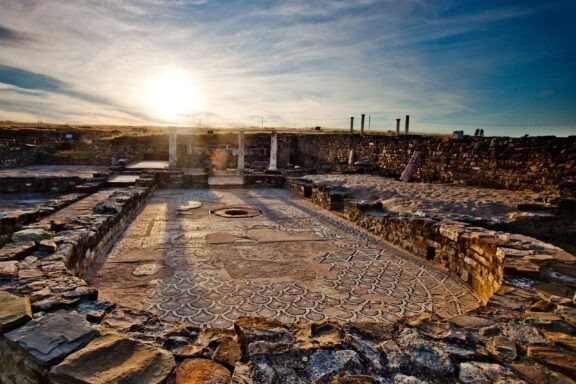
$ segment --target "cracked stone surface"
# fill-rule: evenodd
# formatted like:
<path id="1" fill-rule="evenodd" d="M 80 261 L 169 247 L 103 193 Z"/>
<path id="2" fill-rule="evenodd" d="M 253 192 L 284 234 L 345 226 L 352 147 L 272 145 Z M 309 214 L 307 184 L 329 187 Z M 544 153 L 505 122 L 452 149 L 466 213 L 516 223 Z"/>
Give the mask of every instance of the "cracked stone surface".
<path id="1" fill-rule="evenodd" d="M 365 321 L 390 321 L 429 310 L 443 316 L 461 315 L 478 306 L 480 302 L 465 285 L 438 268 L 384 242 L 332 213 L 321 209 L 287 191 L 275 189 L 181 190 L 174 189 L 157 191 L 137 218 L 133 221 L 105 259 L 99 261 L 92 272 L 90 283 L 99 290 L 99 297 L 131 307 L 150 310 L 165 319 L 185 321 L 201 327 L 232 327 L 234 320 L 241 316 L 261 316 L 289 323 L 302 320 Z M 227 207 L 245 207 L 259 210 L 263 214 L 252 218 L 228 218 L 212 215 L 210 211 Z M 192 201 L 202 202 L 201 208 L 184 211 L 178 210 Z M 154 273 L 135 273 L 144 270 Z"/>

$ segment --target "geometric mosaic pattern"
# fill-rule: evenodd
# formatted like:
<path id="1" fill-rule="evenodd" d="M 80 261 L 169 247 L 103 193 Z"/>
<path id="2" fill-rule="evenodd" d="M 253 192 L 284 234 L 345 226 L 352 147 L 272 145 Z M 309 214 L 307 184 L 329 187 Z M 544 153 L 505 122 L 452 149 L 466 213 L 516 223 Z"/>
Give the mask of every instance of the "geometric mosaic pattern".
<path id="1" fill-rule="evenodd" d="M 125 305 L 147 309 L 166 319 L 185 321 L 201 327 L 215 327 L 230 328 L 238 316 L 255 315 L 290 322 L 303 320 L 366 321 L 389 321 L 429 309 L 444 317 L 462 314 L 480 305 L 478 299 L 465 285 L 436 266 L 389 245 L 331 212 L 323 210 L 283 189 L 179 190 L 158 190 L 113 248 L 92 282 L 99 290 L 102 297 L 121 301 Z M 209 211 L 225 207 L 249 207 L 261 211 L 262 215 L 250 218 L 225 218 L 211 215 Z M 160 265 L 149 276 L 135 276 L 130 272 L 145 264 Z M 177 209 L 193 201 L 202 201 L 202 208 L 184 211 Z M 214 242 L 206 240 L 212 238 L 221 239 Z"/>

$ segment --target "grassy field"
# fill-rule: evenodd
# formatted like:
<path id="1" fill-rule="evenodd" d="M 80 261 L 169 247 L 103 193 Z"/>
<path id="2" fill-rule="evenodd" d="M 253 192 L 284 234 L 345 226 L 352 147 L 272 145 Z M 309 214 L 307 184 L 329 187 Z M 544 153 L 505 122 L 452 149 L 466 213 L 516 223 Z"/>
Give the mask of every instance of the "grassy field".
<path id="1" fill-rule="evenodd" d="M 61 131 L 63 133 L 69 131 L 82 131 L 90 135 L 94 134 L 101 138 L 110 138 L 122 136 L 142 136 L 162 134 L 168 134 L 168 126 L 136 126 L 114 125 L 74 125 L 62 124 L 13 122 L 9 121 L 0 121 L 0 130 L 20 130 L 24 129 Z M 275 131 L 279 133 L 296 134 L 348 134 L 350 130 L 346 129 L 322 127 L 319 131 L 312 127 L 293 128 L 287 127 L 244 127 L 244 132 L 249 134 L 264 133 Z M 217 134 L 233 133 L 238 132 L 239 128 L 211 127 L 197 128 L 199 127 L 178 127 L 179 131 L 184 134 L 202 134 L 211 131 Z M 365 131 L 365 134 L 371 136 L 394 136 L 394 131 Z M 447 137 L 450 135 L 413 132 L 410 135 L 415 135 L 437 137 Z M 359 129 L 355 129 L 355 133 L 359 134 Z"/>

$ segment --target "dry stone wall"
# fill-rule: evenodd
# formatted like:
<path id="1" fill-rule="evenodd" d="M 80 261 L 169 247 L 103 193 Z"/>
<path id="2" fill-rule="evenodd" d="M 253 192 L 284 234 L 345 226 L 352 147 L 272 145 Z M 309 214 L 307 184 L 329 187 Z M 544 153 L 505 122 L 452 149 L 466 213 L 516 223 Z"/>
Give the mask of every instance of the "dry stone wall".
<path id="1" fill-rule="evenodd" d="M 99 377 L 103 382 L 148 383 L 355 383 L 477 383 L 481 382 L 532 383 L 573 383 L 576 373 L 574 279 L 574 258 L 549 245 L 513 235 L 497 234 L 496 258 L 504 261 L 500 288 L 476 311 L 450 319 L 441 319 L 428 312 L 390 324 L 315 322 L 287 324 L 261 318 L 239 318 L 232 329 L 199 329 L 189 324 L 165 321 L 147 312 L 132 309 L 121 303 L 98 301 L 97 291 L 80 278 L 96 252 L 119 231 L 123 220 L 129 220 L 152 190 L 153 186 L 123 190 L 95 207 L 92 214 L 71 221 L 58 228 L 44 228 L 45 232 L 55 232 L 52 238 L 29 241 L 13 252 L 13 259 L 0 263 L 0 383 L 88 383 Z M 340 195 L 324 205 L 338 207 L 343 205 L 353 221 L 360 222 L 360 212 L 377 209 L 345 200 L 345 191 L 338 191 Z M 470 248 L 477 245 L 493 255 L 491 240 L 496 234 L 463 227 L 458 233 L 459 238 L 473 232 L 487 244 L 475 243 L 473 233 L 463 245 Z M 320 203 L 327 191 L 312 191 L 313 185 L 305 184 L 292 186 Z M 450 226 L 450 231 L 438 229 L 447 240 L 443 246 L 456 249 L 460 244 Z M 406 231 L 398 237 L 400 241 L 414 229 L 413 241 L 419 244 L 418 236 L 435 236 L 406 225 Z M 422 227 L 433 232 L 435 224 L 430 222 Z"/>
<path id="2" fill-rule="evenodd" d="M 322 164 L 330 165 L 333 170 L 340 171 L 348 169 L 349 150 L 354 150 L 357 160 L 369 162 L 376 166 L 379 173 L 390 176 L 399 177 L 415 151 L 421 152 L 421 160 L 413 176 L 415 181 L 428 181 L 455 182 L 464 184 L 516 190 L 551 191 L 562 191 L 573 196 L 576 183 L 576 135 L 567 138 L 547 137 L 505 138 L 467 138 L 459 140 L 412 136 L 403 137 L 326 135 L 302 135 L 297 137 L 297 151 L 294 156 L 297 164 L 314 169 Z"/>

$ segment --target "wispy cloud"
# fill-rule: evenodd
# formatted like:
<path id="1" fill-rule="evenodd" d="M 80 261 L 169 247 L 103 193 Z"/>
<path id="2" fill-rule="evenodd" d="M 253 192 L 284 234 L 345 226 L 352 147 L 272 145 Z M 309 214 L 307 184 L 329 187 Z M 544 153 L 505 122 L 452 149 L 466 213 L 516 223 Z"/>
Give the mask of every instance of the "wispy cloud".
<path id="1" fill-rule="evenodd" d="M 0 0 L 0 81 L 19 88 L 0 92 L 0 109 L 30 113 L 31 118 L 104 122 L 163 123 L 146 104 L 145 89 L 148 79 L 165 70 L 180 69 L 189 73 L 198 92 L 204 100 L 202 108 L 185 115 L 184 123 L 196 123 L 201 117 L 204 124 L 231 126 L 256 125 L 258 116 L 264 115 L 267 125 L 346 125 L 347 116 L 372 112 L 382 128 L 391 128 L 395 117 L 412 114 L 423 121 L 440 118 L 471 118 L 502 113 L 488 110 L 487 100 L 497 94 L 482 85 L 511 57 L 501 52 L 487 52 L 488 41 L 478 45 L 474 39 L 495 39 L 495 45 L 507 39 L 488 35 L 492 28 L 536 15 L 543 6 L 513 2 L 507 5 L 479 6 L 471 2 L 467 8 L 451 2 L 431 3 L 422 1 L 354 0 L 231 1 L 227 2 L 183 0 L 179 1 L 154 0 L 83 1 L 29 0 L 22 2 Z M 36 81 L 36 87 L 27 87 L 23 80 Z M 67 107 L 57 106 L 65 97 Z M 40 101 L 49 95 L 49 102 Z"/>

